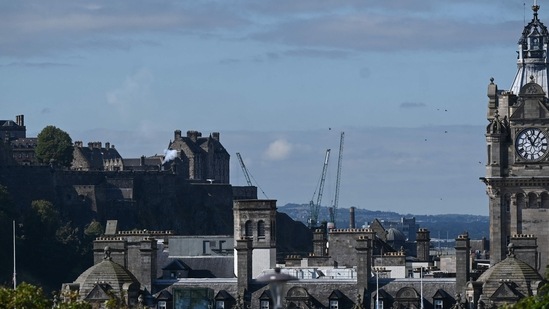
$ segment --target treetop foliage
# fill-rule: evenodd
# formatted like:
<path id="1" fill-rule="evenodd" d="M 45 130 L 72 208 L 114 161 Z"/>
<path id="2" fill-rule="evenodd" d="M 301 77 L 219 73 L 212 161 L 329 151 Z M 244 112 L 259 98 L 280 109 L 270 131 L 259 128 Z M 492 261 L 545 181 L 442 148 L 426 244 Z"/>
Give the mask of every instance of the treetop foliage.
<path id="1" fill-rule="evenodd" d="M 72 140 L 68 133 L 54 126 L 47 126 L 37 135 L 37 145 L 35 149 L 36 157 L 39 163 L 44 163 L 48 164 L 53 161 L 62 166 L 70 167 L 73 159 L 73 149 Z"/>

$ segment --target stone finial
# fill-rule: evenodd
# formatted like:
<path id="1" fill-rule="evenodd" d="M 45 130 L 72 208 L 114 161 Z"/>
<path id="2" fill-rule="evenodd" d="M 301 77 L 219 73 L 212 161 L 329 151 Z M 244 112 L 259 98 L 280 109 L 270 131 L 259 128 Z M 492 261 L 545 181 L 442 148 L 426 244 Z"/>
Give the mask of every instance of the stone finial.
<path id="1" fill-rule="evenodd" d="M 111 250 L 110 246 L 106 246 L 104 249 L 104 260 L 111 260 Z"/>

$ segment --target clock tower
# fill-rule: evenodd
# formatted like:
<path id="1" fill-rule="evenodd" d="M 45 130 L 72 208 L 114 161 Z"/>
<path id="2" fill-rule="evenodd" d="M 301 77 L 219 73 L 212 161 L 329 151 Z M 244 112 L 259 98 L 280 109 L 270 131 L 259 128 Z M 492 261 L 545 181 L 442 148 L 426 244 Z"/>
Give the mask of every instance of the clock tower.
<path id="1" fill-rule="evenodd" d="M 534 3 L 532 20 L 525 26 L 518 44 L 518 69 L 517 74 L 509 91 L 500 91 L 492 78 L 488 88 L 488 107 L 487 118 L 489 123 L 486 129 L 487 155 L 486 176 L 480 179 L 486 184 L 486 191 L 489 198 L 490 233 L 490 261 L 492 266 L 506 257 L 506 249 L 512 238 L 528 235 L 532 235 L 538 239 L 538 252 L 533 265 L 541 274 L 549 263 L 549 127 L 548 71 L 549 67 L 547 55 L 549 36 L 548 30 L 538 19 L 539 6 Z"/>

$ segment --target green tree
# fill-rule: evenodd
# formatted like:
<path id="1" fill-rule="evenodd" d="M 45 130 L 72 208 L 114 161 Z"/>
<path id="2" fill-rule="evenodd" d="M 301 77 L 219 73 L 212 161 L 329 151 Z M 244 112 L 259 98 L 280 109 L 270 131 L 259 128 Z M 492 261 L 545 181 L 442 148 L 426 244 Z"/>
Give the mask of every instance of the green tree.
<path id="1" fill-rule="evenodd" d="M 14 290 L 8 287 L 0 287 L 0 309 L 17 308 L 47 309 L 51 308 L 51 301 L 46 298 L 41 288 L 27 283 L 22 283 Z"/>
<path id="2" fill-rule="evenodd" d="M 59 212 L 52 203 L 46 200 L 35 200 L 31 202 L 31 208 L 28 212 L 26 221 L 28 228 L 32 228 L 33 232 L 37 234 L 37 238 L 53 238 L 50 236 L 54 236 L 56 231 L 60 225 L 61 221 L 60 213 Z"/>
<path id="3" fill-rule="evenodd" d="M 36 157 L 39 163 L 44 163 L 48 164 L 52 161 L 61 166 L 70 167 L 73 159 L 73 149 L 72 140 L 66 132 L 54 126 L 47 126 L 37 135 L 37 145 L 35 151 Z"/>
<path id="4" fill-rule="evenodd" d="M 91 304 L 85 302 L 79 299 L 79 295 L 78 291 L 67 291 L 62 293 L 63 297 L 63 301 L 61 301 L 57 295 L 55 296 L 54 309 L 92 309 Z"/>
<path id="5" fill-rule="evenodd" d="M 103 230 L 104 230 L 100 222 L 99 222 L 94 219 L 89 224 L 85 226 L 84 233 L 87 236 L 93 237 L 94 238 L 103 234 Z"/>

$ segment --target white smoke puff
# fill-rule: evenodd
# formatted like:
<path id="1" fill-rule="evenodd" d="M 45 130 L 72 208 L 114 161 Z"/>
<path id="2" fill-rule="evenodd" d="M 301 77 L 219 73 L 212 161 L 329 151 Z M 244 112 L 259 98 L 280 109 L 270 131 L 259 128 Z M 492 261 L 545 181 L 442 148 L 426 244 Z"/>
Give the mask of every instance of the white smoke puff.
<path id="1" fill-rule="evenodd" d="M 267 159 L 270 160 L 275 161 L 282 160 L 288 157 L 293 147 L 289 142 L 284 139 L 278 139 L 270 144 L 264 154 Z"/>
<path id="2" fill-rule="evenodd" d="M 177 150 L 167 149 L 163 151 L 165 156 L 163 161 L 162 164 L 166 163 L 173 160 L 177 157 Z"/>

